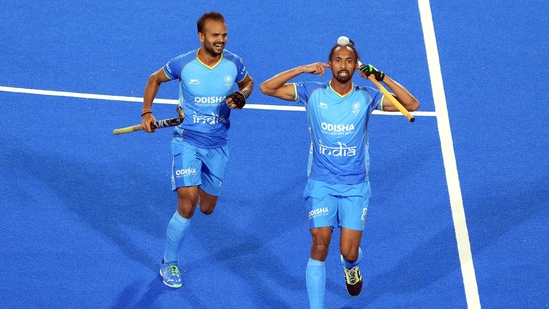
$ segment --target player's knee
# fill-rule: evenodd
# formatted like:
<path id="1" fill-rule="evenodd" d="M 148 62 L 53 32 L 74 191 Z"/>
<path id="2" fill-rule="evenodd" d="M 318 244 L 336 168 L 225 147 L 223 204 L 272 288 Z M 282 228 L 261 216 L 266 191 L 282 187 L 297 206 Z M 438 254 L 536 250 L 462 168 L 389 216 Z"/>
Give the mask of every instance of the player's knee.
<path id="1" fill-rule="evenodd" d="M 199 207 L 201 212 L 206 215 L 211 215 L 214 211 L 216 204 L 206 203 L 202 203 L 198 205 L 200 206 Z"/>
<path id="2" fill-rule="evenodd" d="M 178 198 L 178 205 L 177 210 L 180 215 L 185 218 L 190 218 L 193 216 L 195 209 L 195 205 L 194 205 L 186 199 L 182 198 Z"/>
<path id="3" fill-rule="evenodd" d="M 311 253 L 310 257 L 316 260 L 321 261 L 325 261 L 328 254 L 328 249 L 329 245 L 324 243 L 313 243 L 311 247 Z"/>
<path id="4" fill-rule="evenodd" d="M 212 208 L 210 209 L 201 209 L 201 212 L 206 215 L 211 215 L 213 213 L 214 209 Z"/>
<path id="5" fill-rule="evenodd" d="M 313 243 L 312 247 L 313 251 L 320 253 L 327 253 L 329 248 L 329 246 L 327 243 L 323 243 L 318 242 L 314 243 Z"/>
<path id="6" fill-rule="evenodd" d="M 177 210 L 179 214 L 180 215 L 184 218 L 188 219 L 192 217 L 194 213 L 194 209 L 192 206 L 191 208 L 187 207 L 182 207 L 178 205 L 178 209 Z"/>
<path id="7" fill-rule="evenodd" d="M 331 228 L 316 228 L 311 230 L 312 240 L 311 252 L 315 255 L 326 256 L 327 254 L 331 239 Z"/>
<path id="8" fill-rule="evenodd" d="M 212 214 L 216 206 L 218 198 L 219 197 L 211 195 L 201 190 L 198 196 L 198 204 L 200 211 L 206 215 L 208 215 Z"/>
<path id="9" fill-rule="evenodd" d="M 348 248 L 350 249 L 344 250 L 342 247 L 341 254 L 345 260 L 352 263 L 356 261 L 358 258 L 358 249 L 354 249 Z"/>
<path id="10" fill-rule="evenodd" d="M 330 241 L 328 239 L 318 238 L 313 238 L 312 248 L 311 246 L 312 253 L 317 254 L 323 256 L 327 255 L 329 248 Z"/>

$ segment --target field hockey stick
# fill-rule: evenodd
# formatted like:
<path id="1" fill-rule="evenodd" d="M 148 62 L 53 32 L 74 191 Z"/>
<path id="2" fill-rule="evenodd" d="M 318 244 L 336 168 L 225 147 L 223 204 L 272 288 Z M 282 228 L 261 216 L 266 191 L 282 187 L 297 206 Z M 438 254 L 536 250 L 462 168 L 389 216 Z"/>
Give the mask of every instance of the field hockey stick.
<path id="1" fill-rule="evenodd" d="M 411 113 L 405 109 L 399 101 L 390 93 L 388 91 L 385 87 L 378 82 L 373 74 L 372 74 L 368 76 L 368 78 L 393 104 L 410 122 L 414 122 L 416 120 L 415 119 Z M 359 66 L 362 65 L 358 60 Z"/>
<path id="2" fill-rule="evenodd" d="M 410 122 L 414 122 L 416 120 L 411 113 L 403 107 L 401 103 L 381 84 L 378 82 L 373 74 L 369 74 L 368 78 L 392 103 Z M 337 42 L 339 45 L 346 46 L 351 44 L 351 40 L 344 36 L 339 37 Z M 357 59 L 358 66 L 362 66 L 361 61 Z"/>
<path id="3" fill-rule="evenodd" d="M 184 117 L 184 113 L 183 109 L 179 106 L 177 106 L 177 110 L 178 116 L 177 118 L 172 118 L 156 121 L 151 126 L 157 129 L 160 128 L 171 127 L 179 125 L 183 122 Z M 113 130 L 113 134 L 117 135 L 127 133 L 143 130 L 143 127 L 140 123 L 139 125 L 130 126 L 128 127 L 120 128 Z"/>

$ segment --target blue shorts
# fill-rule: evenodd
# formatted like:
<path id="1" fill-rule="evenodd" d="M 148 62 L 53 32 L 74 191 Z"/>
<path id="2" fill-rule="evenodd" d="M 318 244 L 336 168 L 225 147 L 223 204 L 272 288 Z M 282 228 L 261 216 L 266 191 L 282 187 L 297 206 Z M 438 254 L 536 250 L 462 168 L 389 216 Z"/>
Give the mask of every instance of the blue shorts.
<path id="1" fill-rule="evenodd" d="M 181 187 L 198 186 L 207 193 L 214 196 L 219 196 L 221 189 L 222 182 L 229 158 L 228 146 L 213 148 L 205 148 L 197 147 L 181 139 L 180 137 L 176 137 L 171 141 L 172 157 L 172 174 L 171 178 L 172 186 L 172 190 L 176 190 Z"/>
<path id="2" fill-rule="evenodd" d="M 354 230 L 364 230 L 367 211 L 371 194 L 370 184 L 368 181 L 363 183 L 351 185 L 339 184 L 331 184 L 311 179 L 308 179 L 304 194 L 307 206 L 309 228 L 329 227 L 342 227 Z"/>

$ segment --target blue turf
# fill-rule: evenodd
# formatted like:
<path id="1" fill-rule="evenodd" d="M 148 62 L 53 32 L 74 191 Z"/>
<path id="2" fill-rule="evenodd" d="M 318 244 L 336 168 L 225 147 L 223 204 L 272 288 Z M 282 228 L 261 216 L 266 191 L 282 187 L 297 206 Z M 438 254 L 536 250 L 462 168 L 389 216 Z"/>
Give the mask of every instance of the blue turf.
<path id="1" fill-rule="evenodd" d="M 217 211 L 211 216 L 195 215 L 182 262 L 183 287 L 175 291 L 164 286 L 158 274 L 166 226 L 175 206 L 175 196 L 170 190 L 169 130 L 113 136 L 112 129 L 138 122 L 141 104 L 0 92 L 0 176 L 0 304 L 6 308 L 170 308 L 176 305 L 185 308 L 306 308 L 305 270 L 310 242 L 302 198 L 309 141 L 304 112 L 248 110 L 233 113 L 230 147 L 232 156 Z M 131 96 L 141 96 L 148 75 L 172 57 L 197 46 L 195 20 L 208 9 L 224 12 L 230 29 L 228 49 L 242 56 L 257 84 L 283 69 L 326 59 L 330 47 L 341 34 L 355 39 L 364 62 L 371 62 L 410 89 L 422 103 L 422 111 L 435 111 L 416 1 L 369 1 L 358 10 L 354 1 L 318 2 L 313 8 L 295 1 L 225 3 L 218 1 L 90 1 L 24 2 L 9 0 L 0 2 L 0 86 Z M 547 229 L 549 194 L 548 165 L 549 133 L 546 84 L 549 39 L 546 1 L 481 3 L 455 0 L 431 3 L 481 304 L 485 308 L 546 308 L 549 304 Z M 420 117 L 411 125 L 403 117 L 373 116 L 371 128 L 372 182 L 373 197 L 363 240 L 365 289 L 362 296 L 352 299 L 345 292 L 338 252 L 337 230 L 328 257 L 326 302 L 328 308 L 467 308 L 435 117 Z M 250 104 L 288 104 L 262 95 L 256 87 Z M 166 119 L 174 114 L 174 105 L 155 105 L 155 116 Z M 176 83 L 164 85 L 157 97 L 174 99 L 177 93 Z"/>

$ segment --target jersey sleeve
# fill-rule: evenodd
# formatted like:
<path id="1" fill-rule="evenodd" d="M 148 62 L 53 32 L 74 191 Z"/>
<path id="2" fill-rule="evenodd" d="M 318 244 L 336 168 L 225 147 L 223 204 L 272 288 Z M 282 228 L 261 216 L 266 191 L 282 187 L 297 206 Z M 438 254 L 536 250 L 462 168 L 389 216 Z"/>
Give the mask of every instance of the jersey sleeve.
<path id="1" fill-rule="evenodd" d="M 237 72 L 236 79 L 235 77 L 235 82 L 238 83 L 242 82 L 246 77 L 248 74 L 248 72 L 242 58 L 239 56 L 227 50 L 224 50 L 224 57 L 225 59 L 230 61 L 235 65 Z"/>
<path id="2" fill-rule="evenodd" d="M 382 110 L 383 102 L 385 97 L 384 96 L 380 91 L 371 87 L 359 86 L 358 85 L 359 90 L 365 91 L 370 97 L 371 98 L 371 102 L 370 107 L 372 110 L 375 109 Z"/>
<path id="3" fill-rule="evenodd" d="M 168 79 L 173 80 L 179 79 L 184 66 L 190 61 L 196 58 L 197 49 L 184 54 L 180 55 L 171 59 L 170 61 L 163 66 L 163 70 L 165 74 Z"/>
<path id="4" fill-rule="evenodd" d="M 242 82 L 246 77 L 248 74 L 248 72 L 246 68 L 242 59 L 238 56 L 236 56 L 237 76 L 235 81 L 238 83 Z"/>
<path id="5" fill-rule="evenodd" d="M 323 87 L 324 84 L 319 82 L 297 82 L 292 84 L 294 87 L 294 101 L 296 102 L 300 102 L 306 105 L 308 104 L 309 99 L 312 92 L 317 89 Z"/>
<path id="6" fill-rule="evenodd" d="M 171 80 L 179 79 L 182 68 L 179 64 L 179 59 L 181 59 L 181 56 L 173 58 L 164 65 L 163 70 L 167 78 Z"/>

